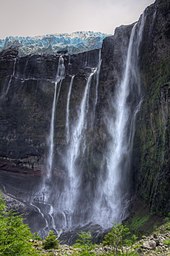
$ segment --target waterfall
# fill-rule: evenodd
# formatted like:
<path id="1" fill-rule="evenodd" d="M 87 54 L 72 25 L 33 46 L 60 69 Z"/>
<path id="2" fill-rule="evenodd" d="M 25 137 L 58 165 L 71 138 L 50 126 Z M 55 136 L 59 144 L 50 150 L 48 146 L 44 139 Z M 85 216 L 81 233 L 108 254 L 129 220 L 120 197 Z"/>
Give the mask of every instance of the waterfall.
<path id="1" fill-rule="evenodd" d="M 117 223 L 126 217 L 129 197 L 129 173 L 131 153 L 135 126 L 135 118 L 140 106 L 141 101 L 140 92 L 140 82 L 137 65 L 139 48 L 142 37 L 142 33 L 144 25 L 144 14 L 139 22 L 139 28 L 136 23 L 132 29 L 127 52 L 125 68 L 121 82 L 117 86 L 114 98 L 111 104 L 115 114 L 114 117 L 109 115 L 107 119 L 107 126 L 110 139 L 105 164 L 105 172 L 103 177 L 99 177 L 98 183 L 98 187 L 93 210 L 93 221 L 106 228 L 113 225 L 113 223 Z M 129 100 L 132 96 L 134 103 L 130 103 Z"/>
<path id="2" fill-rule="evenodd" d="M 67 100 L 66 113 L 66 142 L 68 143 L 70 139 L 70 100 L 72 88 L 73 83 L 75 75 L 74 74 L 71 78 L 69 89 L 68 94 Z"/>
<path id="3" fill-rule="evenodd" d="M 46 231 L 51 229 L 51 228 L 57 232 L 55 223 L 54 212 L 54 208 L 50 198 L 51 192 L 52 170 L 53 165 L 54 143 L 54 130 L 55 122 L 56 108 L 60 93 L 62 82 L 65 77 L 65 71 L 64 60 L 62 56 L 59 57 L 57 72 L 55 80 L 54 94 L 53 99 L 51 115 L 50 129 L 48 141 L 49 150 L 48 150 L 46 174 L 44 178 L 40 189 L 38 192 L 36 197 L 33 198 L 34 201 L 37 196 L 38 202 L 38 205 L 31 203 L 39 212 L 44 219 L 46 225 L 42 232 L 42 236 L 44 231 L 46 234 Z M 43 199 L 40 198 L 43 196 Z"/>
<path id="4" fill-rule="evenodd" d="M 141 74 L 149 81 L 143 65 L 149 63 L 147 56 L 149 49 L 154 63 L 159 62 L 158 57 L 155 62 L 154 56 L 156 33 L 160 31 L 160 26 L 152 31 L 155 25 L 159 25 L 159 21 L 163 22 L 163 30 L 166 24 L 160 15 L 158 5 L 153 6 L 146 11 L 147 17 L 146 21 L 151 24 L 145 24 L 145 15 L 141 16 L 139 22 L 134 25 L 122 26 L 116 29 L 114 36 L 106 36 L 102 48 L 76 54 L 72 54 L 64 48 L 55 53 L 52 48 L 50 55 L 48 49 L 44 51 L 39 55 L 30 55 L 20 56 L 13 48 L 5 49 L 1 55 L 1 94 L 0 98 L 1 116 L 1 133 L 3 147 L 1 147 L 1 166 L 3 170 L 1 179 L 13 193 L 22 198 L 26 206 L 30 205 L 31 213 L 29 222 L 44 235 L 51 229 L 56 230 L 69 231 L 71 235 L 79 230 L 90 230 L 96 234 L 100 228 L 106 229 L 117 223 L 121 223 L 128 215 L 129 203 L 131 199 L 133 170 L 131 171 L 131 159 L 135 129 L 135 123 L 142 101 L 142 93 L 139 73 L 138 60 L 141 65 Z M 87 43 L 87 50 L 93 42 L 97 39 L 91 38 Z M 82 47 L 77 36 L 75 42 L 77 47 Z M 136 162 L 139 160 L 135 153 L 135 162 L 132 166 L 136 167 Z M 161 142 L 166 140 L 163 135 Z M 148 42 L 153 39 L 154 44 Z M 65 240 L 65 233 L 61 239 Z M 24 173 L 18 176 L 17 173 Z M 9 173 L 9 180 L 6 178 Z"/>
<path id="5" fill-rule="evenodd" d="M 70 146 L 68 151 L 69 153 L 69 174 L 70 178 L 74 178 L 74 173 L 76 166 L 75 167 L 75 162 L 79 155 L 80 151 L 80 145 L 82 141 L 83 131 L 83 130 L 86 126 L 86 113 L 88 112 L 89 98 L 89 92 L 92 78 L 95 73 L 96 70 L 93 70 L 90 74 L 87 80 L 83 97 L 81 102 L 80 109 L 78 116 L 78 119 L 73 129 L 72 130 L 72 136 Z"/>
<path id="6" fill-rule="evenodd" d="M 65 199 L 64 206 L 67 210 L 68 212 L 73 213 L 77 196 L 79 195 L 78 188 L 80 180 L 80 171 L 76 165 L 76 161 L 79 157 L 82 145 L 86 145 L 83 143 L 84 135 L 83 133 L 86 126 L 87 116 L 89 104 L 89 95 L 92 78 L 96 71 L 96 69 L 93 69 L 88 78 L 86 84 L 79 111 L 78 116 L 78 118 L 75 124 L 72 128 L 72 132 L 70 135 L 70 142 L 67 154 L 67 160 L 68 178 L 68 182 L 67 187 L 65 193 Z"/>
<path id="7" fill-rule="evenodd" d="M 64 60 L 62 56 L 60 56 L 59 59 L 58 67 L 55 84 L 54 94 L 53 99 L 52 110 L 50 127 L 49 142 L 49 150 L 47 160 L 47 178 L 50 179 L 52 170 L 53 159 L 54 145 L 54 131 L 55 115 L 56 107 L 59 96 L 60 91 L 61 87 L 62 81 L 65 77 L 65 71 Z M 57 90 L 58 88 L 58 92 L 57 94 Z"/>
<path id="8" fill-rule="evenodd" d="M 98 65 L 96 75 L 96 90 L 95 101 L 95 105 L 94 103 L 95 109 L 97 104 L 98 98 L 98 94 L 99 80 L 100 73 L 102 61 L 101 56 L 101 49 L 99 49 L 99 54 Z"/>

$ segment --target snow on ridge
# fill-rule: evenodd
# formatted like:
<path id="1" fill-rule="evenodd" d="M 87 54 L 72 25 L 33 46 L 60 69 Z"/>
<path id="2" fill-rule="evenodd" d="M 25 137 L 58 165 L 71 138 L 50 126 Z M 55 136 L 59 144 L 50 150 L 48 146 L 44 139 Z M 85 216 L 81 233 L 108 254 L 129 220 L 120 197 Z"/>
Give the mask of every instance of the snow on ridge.
<path id="1" fill-rule="evenodd" d="M 109 35 L 102 33 L 98 32 L 86 31 L 88 32 L 80 31 L 78 32 L 74 32 L 70 34 L 66 33 L 62 34 L 57 34 L 41 36 L 30 37 L 16 36 L 15 37 L 11 36 L 7 37 L 4 39 L 0 39 L 0 51 L 6 49 L 11 48 L 9 47 L 17 48 L 20 56 L 23 56 L 31 54 L 53 54 L 58 52 L 62 52 L 70 54 L 74 54 L 87 51 L 96 49 L 100 49 L 102 46 L 103 39 Z"/>

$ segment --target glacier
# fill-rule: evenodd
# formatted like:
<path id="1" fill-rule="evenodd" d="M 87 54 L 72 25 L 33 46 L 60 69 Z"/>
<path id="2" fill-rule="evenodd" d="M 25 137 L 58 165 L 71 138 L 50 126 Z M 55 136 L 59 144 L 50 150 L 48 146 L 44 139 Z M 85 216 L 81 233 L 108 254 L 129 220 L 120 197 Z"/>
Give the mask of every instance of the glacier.
<path id="1" fill-rule="evenodd" d="M 102 43 L 104 38 L 109 35 L 99 32 L 95 32 L 89 31 L 85 32 L 80 30 L 79 32 L 75 32 L 70 34 L 66 33 L 62 34 L 58 34 L 41 36 L 29 37 L 30 36 L 25 37 L 19 36 L 10 36 L 0 40 L 0 51 L 10 48 L 16 48 L 18 51 L 20 56 L 23 56 L 31 54 L 52 54 L 56 53 L 75 54 L 96 49 L 100 49 L 102 47 Z"/>

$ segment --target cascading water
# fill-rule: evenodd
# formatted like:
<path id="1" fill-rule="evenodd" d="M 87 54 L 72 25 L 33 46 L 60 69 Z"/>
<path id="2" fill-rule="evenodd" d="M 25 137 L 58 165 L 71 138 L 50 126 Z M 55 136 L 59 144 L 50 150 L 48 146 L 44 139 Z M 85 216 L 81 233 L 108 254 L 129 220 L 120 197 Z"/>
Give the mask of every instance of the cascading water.
<path id="1" fill-rule="evenodd" d="M 127 215 L 131 189 L 131 155 L 135 130 L 135 120 L 141 104 L 141 95 L 140 80 L 138 68 L 138 58 L 145 20 L 144 14 L 138 23 L 134 25 L 129 39 L 130 26 L 125 26 L 118 28 L 113 37 L 106 38 L 103 45 L 101 54 L 101 49 L 74 55 L 64 50 L 59 52 L 65 53 L 66 67 L 66 75 L 63 57 L 59 56 L 56 78 L 52 76 L 56 58 L 54 52 L 49 57 L 49 52 L 43 52 L 41 57 L 31 55 L 23 57 L 5 53 L 0 56 L 2 60 L 1 66 L 6 63 L 6 59 L 10 59 L 10 72 L 2 72 L 1 82 L 6 81 L 8 86 L 2 86 L 2 117 L 2 129 L 9 133 L 2 138 L 12 149 L 5 146 L 6 156 L 17 158 L 20 151 L 22 162 L 17 165 L 30 173 L 29 178 L 32 182 L 31 186 L 26 187 L 21 183 L 21 194 L 19 189 L 13 192 L 31 207 L 34 213 L 33 219 L 38 214 L 40 221 L 35 227 L 42 235 L 46 234 L 50 229 L 68 231 L 87 225 L 99 224 L 104 229 L 122 221 Z M 159 9 L 155 6 L 152 21 L 146 27 L 147 34 L 152 33 L 152 27 L 158 23 Z M 49 87 L 53 89 L 50 110 L 50 123 L 47 115 L 49 108 Z M 141 50 L 145 53 L 141 59 L 141 65 L 145 63 L 147 43 L 143 43 Z M 46 148 L 47 152 L 44 177 L 40 176 Z M 43 142 L 46 132 L 47 122 L 49 126 L 48 146 Z M 19 126 L 12 109 L 13 105 L 17 116 L 21 115 Z M 20 97 L 23 104 L 22 109 L 17 102 Z M 29 127 L 23 135 L 24 123 Z M 41 114 L 41 106 L 44 107 L 45 115 Z M 146 14 L 151 16 L 152 7 Z M 28 149 L 28 160 L 24 155 Z M 84 82 L 84 76 L 88 74 L 87 80 Z M 15 145 L 18 145 L 17 151 L 13 150 Z M 154 39 L 154 35 L 146 36 Z M 24 140 L 26 145 L 20 146 Z M 33 118 L 37 117 L 35 125 Z M 17 176 L 25 182 L 24 178 Z M 11 176 L 15 175 L 15 169 Z M 43 106 L 43 102 L 48 103 Z M 33 92 L 35 97 L 31 96 Z M 8 162 L 8 158 L 4 160 Z"/>
<path id="2" fill-rule="evenodd" d="M 69 166 L 68 171 L 69 169 L 69 175 L 71 179 L 75 177 L 74 172 L 76 168 L 76 164 L 75 163 L 77 158 L 78 158 L 80 151 L 80 146 L 82 139 L 83 134 L 83 130 L 86 125 L 85 123 L 86 121 L 86 112 L 88 112 L 88 107 L 89 93 L 91 82 L 93 76 L 95 71 L 93 70 L 92 74 L 91 72 L 90 74 L 87 80 L 87 81 L 84 93 L 80 107 L 80 109 L 77 122 L 72 130 L 73 130 L 70 146 L 68 151 L 69 153 Z"/>
<path id="3" fill-rule="evenodd" d="M 69 142 L 70 138 L 70 100 L 72 88 L 75 75 L 74 74 L 71 78 L 69 89 L 68 94 L 67 100 L 66 113 L 66 139 L 67 143 Z"/>
<path id="4" fill-rule="evenodd" d="M 96 223 L 105 228 L 109 227 L 114 223 L 120 222 L 125 217 L 127 205 L 129 188 L 125 188 L 125 180 L 128 179 L 128 175 L 130 164 L 130 156 L 133 142 L 133 138 L 135 126 L 135 119 L 140 103 L 140 88 L 136 64 L 138 55 L 138 50 L 140 43 L 144 23 L 144 19 L 142 16 L 140 26 L 135 25 L 132 30 L 131 34 L 126 58 L 126 62 L 121 83 L 117 87 L 112 104 L 114 114 L 114 118 L 109 116 L 107 122 L 108 132 L 111 139 L 106 152 L 106 169 L 104 175 L 99 175 L 97 182 L 97 187 L 94 198 L 90 198 L 93 203 L 93 208 L 89 210 L 84 208 L 88 216 L 88 220 L 82 216 L 75 217 L 77 213 L 77 207 L 81 206 L 79 200 L 83 193 L 82 184 L 83 169 L 79 162 L 84 156 L 88 147 L 88 140 L 85 135 L 88 129 L 88 116 L 92 115 L 92 121 L 94 126 L 95 111 L 98 99 L 99 78 L 102 60 L 101 57 L 101 50 L 99 50 L 98 68 L 93 68 L 87 80 L 76 121 L 72 126 L 70 122 L 70 102 L 75 75 L 72 75 L 70 82 L 67 98 L 65 123 L 66 139 L 67 144 L 66 148 L 65 165 L 66 168 L 62 183 L 61 192 L 55 185 L 51 190 L 53 162 L 54 146 L 54 132 L 56 105 L 58 100 L 62 82 L 65 77 L 64 57 L 60 56 L 56 78 L 51 117 L 49 140 L 49 148 L 47 162 L 47 175 L 45 176 L 41 191 L 44 195 L 44 200 L 41 205 L 33 203 L 32 204 L 39 212 L 45 220 L 45 229 L 50 229 L 57 230 L 58 221 L 62 222 L 59 227 L 65 230 L 71 229 L 78 224 L 83 225 L 88 222 Z M 94 89 L 95 96 L 92 109 L 89 103 L 90 91 L 93 76 L 96 82 Z M 133 92 L 135 84 L 136 88 L 135 104 L 129 103 L 129 98 Z M 56 197 L 51 194 L 55 193 Z M 44 209 L 42 206 L 44 203 Z"/>
<path id="5" fill-rule="evenodd" d="M 45 175 L 39 191 L 38 190 L 38 195 L 35 196 L 30 204 L 31 205 L 36 208 L 41 215 L 45 222 L 45 227 L 42 232 L 42 236 L 43 235 L 51 228 L 57 232 L 55 223 L 54 214 L 54 208 L 50 200 L 51 191 L 50 186 L 51 188 L 52 178 L 53 157 L 54 149 L 54 132 L 55 118 L 56 108 L 59 96 L 62 83 L 62 82 L 65 77 L 65 71 L 64 60 L 62 56 L 60 56 L 59 59 L 57 72 L 55 80 L 54 96 L 53 97 L 52 109 L 50 127 L 50 131 L 48 141 L 48 146 L 49 148 L 47 160 L 47 166 L 46 175 Z M 37 200 L 35 199 L 38 199 L 38 203 L 36 202 Z"/>
<path id="6" fill-rule="evenodd" d="M 51 177 L 52 168 L 53 160 L 54 142 L 54 129 L 55 117 L 56 105 L 58 100 L 61 87 L 62 80 L 65 78 L 65 71 L 64 60 L 62 56 L 60 56 L 59 59 L 58 67 L 55 84 L 55 87 L 53 101 L 52 109 L 51 120 L 50 126 L 49 143 L 49 150 L 47 160 L 47 178 L 50 179 Z M 58 92 L 57 94 L 57 90 L 58 88 Z"/>
<path id="7" fill-rule="evenodd" d="M 53 156 L 54 150 L 54 131 L 55 117 L 56 107 L 58 100 L 60 92 L 62 82 L 65 77 L 65 71 L 64 60 L 62 56 L 59 57 L 59 58 L 57 74 L 56 77 L 54 94 L 53 101 L 52 110 L 50 127 L 49 142 L 49 149 L 47 161 L 47 173 L 45 178 L 44 183 L 42 187 L 42 190 L 45 196 L 44 199 L 44 204 L 48 205 L 49 207 L 48 215 L 50 216 L 51 221 L 50 221 L 48 226 L 53 228 L 53 230 L 56 230 L 55 222 L 54 217 L 54 209 L 53 205 L 48 203 L 50 201 L 49 198 L 51 193 L 50 189 L 50 185 L 52 176 Z"/>
<path id="8" fill-rule="evenodd" d="M 89 98 L 89 94 L 92 78 L 96 71 L 96 69 L 93 69 L 88 78 L 86 84 L 85 89 L 82 100 L 80 106 L 79 115 L 78 113 L 78 118 L 75 124 L 72 128 L 70 136 L 70 142 L 67 154 L 67 160 L 68 180 L 65 192 L 65 200 L 62 204 L 62 206 L 64 202 L 64 206 L 61 208 L 65 208 L 65 211 L 70 215 L 72 215 L 74 211 L 75 205 L 79 192 L 78 193 L 78 188 L 80 180 L 80 173 L 76 165 L 76 160 L 78 159 L 80 152 L 81 148 L 80 150 L 81 145 L 85 145 L 82 142 L 84 138 L 84 136 L 83 132 L 86 126 L 86 119 L 87 121 L 86 115 L 88 112 Z"/>
<path id="9" fill-rule="evenodd" d="M 99 54 L 98 65 L 96 75 L 96 89 L 95 102 L 94 107 L 96 108 L 97 103 L 98 99 L 98 94 L 99 80 L 100 73 L 102 61 L 101 56 L 101 49 L 99 49 Z"/>
<path id="10" fill-rule="evenodd" d="M 133 143 L 134 128 L 135 118 L 139 108 L 141 100 L 140 93 L 140 84 L 137 66 L 138 51 L 140 44 L 144 23 L 144 15 L 143 15 L 138 28 L 136 23 L 132 29 L 127 53 L 125 69 L 124 71 L 122 80 L 117 87 L 114 98 L 112 103 L 112 107 L 115 113 L 114 118 L 109 116 L 107 120 L 108 133 L 109 133 L 111 140 L 109 144 L 106 160 L 106 173 L 104 174 L 105 178 L 99 177 L 98 184 L 98 188 L 94 202 L 93 217 L 93 221 L 99 224 L 105 228 L 113 225 L 113 223 L 117 223 L 124 219 L 127 213 L 127 209 L 129 197 L 129 174 L 131 151 Z M 129 102 L 129 98 L 136 92 L 135 99 L 136 104 L 135 105 Z M 133 89 L 135 85 L 136 89 Z"/>
<path id="11" fill-rule="evenodd" d="M 89 124 L 92 132 L 93 129 L 94 131 L 94 125 L 96 112 L 96 108 L 98 100 L 98 95 L 99 81 L 101 66 L 102 62 L 101 55 L 101 49 L 99 49 L 98 56 L 98 64 L 95 70 L 95 81 L 96 79 L 95 88 L 95 92 L 93 105 L 93 109 L 90 114 L 91 114 L 91 118 L 90 119 L 92 120 L 89 120 Z"/>

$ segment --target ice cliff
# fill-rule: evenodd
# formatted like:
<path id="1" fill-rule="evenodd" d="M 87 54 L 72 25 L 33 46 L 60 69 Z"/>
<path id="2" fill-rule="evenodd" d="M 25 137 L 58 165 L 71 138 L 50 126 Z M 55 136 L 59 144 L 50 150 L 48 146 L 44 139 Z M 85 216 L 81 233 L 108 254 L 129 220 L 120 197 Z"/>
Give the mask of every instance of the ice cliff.
<path id="1" fill-rule="evenodd" d="M 67 33 L 63 34 L 45 35 L 46 36 L 27 37 L 15 36 L 17 37 L 9 36 L 4 39 L 0 39 L 0 51 L 6 49 L 13 47 L 11 48 L 17 48 L 19 52 L 19 55 L 22 56 L 32 54 L 51 54 L 63 52 L 64 53 L 73 54 L 101 48 L 103 40 L 106 36 L 106 34 L 98 32 L 93 32 L 90 31 L 86 32 L 76 32 L 69 34 Z"/>

